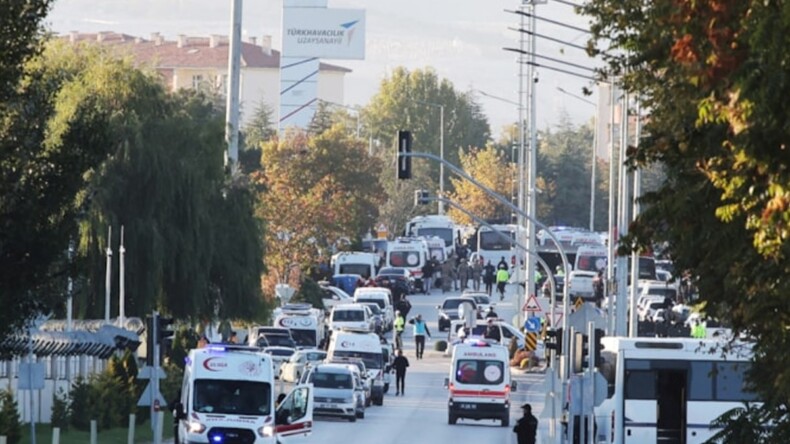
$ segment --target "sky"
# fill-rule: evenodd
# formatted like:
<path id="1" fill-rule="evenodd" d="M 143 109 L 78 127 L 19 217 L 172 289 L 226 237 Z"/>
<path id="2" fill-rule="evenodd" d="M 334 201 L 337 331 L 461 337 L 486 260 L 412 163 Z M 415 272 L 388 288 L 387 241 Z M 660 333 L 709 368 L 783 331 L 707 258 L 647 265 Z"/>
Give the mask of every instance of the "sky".
<path id="1" fill-rule="evenodd" d="M 346 106 L 365 105 L 378 89 L 380 83 L 395 67 L 404 66 L 409 69 L 433 68 L 441 78 L 447 78 L 460 91 L 476 90 L 514 102 L 518 101 L 519 84 L 517 54 L 502 49 L 519 47 L 520 33 L 510 29 L 519 27 L 519 16 L 504 11 L 517 9 L 521 3 L 515 0 L 329 0 L 329 8 L 355 8 L 367 10 L 366 60 L 356 61 L 346 60 L 329 62 L 354 70 L 346 77 L 345 90 Z M 171 41 L 178 35 L 203 36 L 229 33 L 231 0 L 57 0 L 47 20 L 51 30 L 57 33 L 111 31 L 147 38 L 153 32 L 159 32 Z M 595 113 L 595 106 L 568 94 L 581 95 L 582 87 L 591 85 L 588 80 L 540 68 L 537 92 L 537 126 L 542 129 L 553 126 L 565 115 L 576 124 L 588 123 Z M 248 1 L 243 4 L 243 37 L 271 35 L 274 49 L 281 49 L 281 25 L 282 1 Z M 478 94 L 478 100 L 489 120 L 493 135 L 498 135 L 502 126 L 518 121 L 518 111 L 515 105 Z M 566 1 L 549 0 L 537 8 L 537 16 L 582 28 L 588 28 L 587 19 L 576 14 Z M 595 63 L 578 49 L 539 37 L 537 44 L 537 54 L 592 67 Z M 564 41 L 584 46 L 588 37 L 585 33 L 558 26 L 542 20 L 538 22 L 538 33 Z M 594 95 L 585 99 L 596 103 Z"/>

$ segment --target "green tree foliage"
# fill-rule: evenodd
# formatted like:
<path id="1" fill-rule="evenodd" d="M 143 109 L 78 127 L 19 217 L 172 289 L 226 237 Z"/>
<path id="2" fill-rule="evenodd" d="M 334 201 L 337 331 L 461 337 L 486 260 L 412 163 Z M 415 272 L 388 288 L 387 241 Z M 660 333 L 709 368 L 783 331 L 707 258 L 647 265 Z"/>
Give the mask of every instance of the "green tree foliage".
<path id="1" fill-rule="evenodd" d="M 7 105 L 6 101 L 16 93 L 16 87 L 20 78 L 23 74 L 25 62 L 40 49 L 39 43 L 42 36 L 42 23 L 53 3 L 53 0 L 30 0 L 26 1 L 12 1 L 4 3 L 0 17 L 0 69 L 0 106 L 4 107 Z"/>
<path id="2" fill-rule="evenodd" d="M 558 125 L 551 129 L 541 132 L 537 169 L 538 175 L 536 182 L 542 192 L 537 195 L 538 219 L 549 225 L 565 225 L 583 227 L 589 227 L 590 195 L 593 135 L 593 128 L 587 125 L 576 127 L 568 119 L 567 115 L 563 115 Z M 608 166 L 604 162 L 596 165 L 596 217 L 598 229 L 604 229 L 606 225 L 608 198 L 608 189 L 602 189 L 601 184 L 608 174 Z"/>
<path id="3" fill-rule="evenodd" d="M 71 422 L 71 403 L 68 394 L 62 388 L 54 395 L 51 416 L 51 421 L 52 427 L 57 427 L 61 429 L 61 431 L 66 431 L 69 429 Z"/>
<path id="4" fill-rule="evenodd" d="M 513 188 L 515 167 L 503 153 L 492 144 L 484 149 L 474 149 L 460 152 L 460 167 L 473 178 L 499 194 L 505 196 L 509 196 Z M 454 201 L 467 210 L 484 219 L 492 221 L 510 222 L 511 209 L 502 204 L 497 202 L 473 184 L 464 179 L 452 177 L 454 191 L 450 195 L 450 199 Z M 448 214 L 458 223 L 470 225 L 477 224 L 462 212 L 454 209 L 449 209 Z"/>
<path id="5" fill-rule="evenodd" d="M 650 115 L 639 150 L 629 150 L 629 161 L 640 164 L 661 163 L 667 176 L 660 189 L 644 199 L 646 208 L 623 247 L 665 241 L 678 269 L 691 270 L 707 311 L 755 340 L 755 364 L 749 379 L 764 402 L 762 419 L 773 424 L 763 442 L 790 442 L 790 417 L 787 413 L 790 396 L 789 314 L 790 274 L 790 176 L 786 122 L 790 120 L 786 99 L 790 89 L 787 73 L 790 18 L 787 2 L 716 0 L 700 2 L 590 0 L 582 10 L 592 18 L 594 37 L 591 46 L 601 45 L 601 52 L 616 75 L 624 74 L 625 87 L 638 93 Z"/>
<path id="6" fill-rule="evenodd" d="M 400 66 L 382 81 L 378 92 L 371 99 L 364 111 L 364 118 L 370 135 L 375 139 L 383 141 L 385 147 L 391 146 L 386 142 L 393 139 L 399 130 L 411 130 L 413 137 L 413 150 L 440 155 L 441 128 L 440 123 L 440 109 L 436 105 L 444 105 L 444 158 L 457 166 L 460 160 L 459 154 L 461 149 L 486 146 L 490 136 L 490 129 L 487 121 L 473 95 L 457 91 L 449 80 L 439 78 L 432 69 L 410 71 Z M 432 161 L 429 165 L 431 175 L 438 184 L 439 164 Z M 390 170 L 383 173 L 390 174 Z M 414 163 L 427 161 L 421 160 Z"/>
<path id="7" fill-rule="evenodd" d="M 258 208 L 259 217 L 267 222 L 266 237 L 266 265 L 280 278 L 284 278 L 292 264 L 298 264 L 304 272 L 321 256 L 328 256 L 333 246 L 342 238 L 357 239 L 367 232 L 377 217 L 378 208 L 383 199 L 383 193 L 377 181 L 381 170 L 380 164 L 368 155 L 367 148 L 360 140 L 349 137 L 340 124 L 316 136 L 310 136 L 303 132 L 291 131 L 279 140 L 274 140 L 263 146 L 264 173 L 257 177 L 265 191 L 261 193 Z"/>
<path id="8" fill-rule="evenodd" d="M 18 406 L 13 394 L 10 390 L 0 390 L 0 435 L 6 436 L 8 444 L 18 444 L 21 440 L 21 420 L 18 411 Z"/>
<path id="9" fill-rule="evenodd" d="M 302 282 L 298 291 L 292 296 L 292 302 L 299 302 L 310 303 L 314 308 L 325 309 L 322 296 L 323 292 L 320 286 L 311 278 L 307 277 Z"/>

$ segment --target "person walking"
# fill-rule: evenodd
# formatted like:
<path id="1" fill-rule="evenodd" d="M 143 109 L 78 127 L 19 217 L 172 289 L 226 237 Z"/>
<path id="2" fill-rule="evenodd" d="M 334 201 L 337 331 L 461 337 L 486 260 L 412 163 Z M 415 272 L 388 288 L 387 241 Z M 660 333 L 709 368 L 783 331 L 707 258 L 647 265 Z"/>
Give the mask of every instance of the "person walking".
<path id="1" fill-rule="evenodd" d="M 448 258 L 448 259 L 444 261 L 441 267 L 442 281 L 442 293 L 448 292 L 452 287 L 452 271 L 453 263 L 452 258 Z"/>
<path id="2" fill-rule="evenodd" d="M 464 258 L 462 258 L 458 267 L 458 272 L 461 292 L 468 288 L 469 268 L 467 260 Z"/>
<path id="3" fill-rule="evenodd" d="M 493 265 L 490 260 L 489 260 L 483 269 L 483 281 L 485 285 L 485 290 L 490 297 L 492 293 L 493 284 L 494 284 L 496 276 L 496 269 Z"/>
<path id="4" fill-rule="evenodd" d="M 482 259 L 478 260 L 475 260 L 471 267 L 472 287 L 474 291 L 480 291 L 480 282 L 483 270 L 483 266 Z"/>
<path id="5" fill-rule="evenodd" d="M 501 270 L 502 269 L 507 270 L 509 267 L 506 260 L 504 256 L 502 256 L 500 261 L 498 262 L 497 266 L 497 270 Z"/>
<path id="6" fill-rule="evenodd" d="M 422 273 L 423 291 L 425 295 L 430 295 L 430 291 L 432 287 L 434 270 L 433 264 L 431 260 L 426 260 L 425 264 L 421 268 Z"/>
<path id="7" fill-rule="evenodd" d="M 407 358 L 403 355 L 403 351 L 399 348 L 397 351 L 397 355 L 393 361 L 392 367 L 395 369 L 396 377 L 396 396 L 401 395 L 401 396 L 405 395 L 405 380 L 406 370 L 409 366 L 409 362 Z"/>
<path id="8" fill-rule="evenodd" d="M 402 334 L 405 328 L 405 319 L 400 310 L 395 310 L 395 318 L 393 322 L 393 327 L 395 334 L 395 343 L 398 348 L 402 348 Z"/>
<path id="9" fill-rule="evenodd" d="M 414 340 L 415 340 L 416 356 L 417 359 L 422 359 L 424 352 L 425 344 L 425 340 L 426 334 L 430 339 L 431 335 L 430 332 L 425 322 L 422 318 L 421 314 L 417 314 L 416 318 L 412 319 Z"/>
<path id="10" fill-rule="evenodd" d="M 505 269 L 499 269 L 496 274 L 497 289 L 500 294 L 500 300 L 504 300 L 505 288 L 509 278 L 509 272 Z"/>
<path id="11" fill-rule="evenodd" d="M 531 413 L 532 409 L 530 404 L 523 404 L 522 407 L 523 413 L 523 417 L 518 420 L 512 431 L 517 434 L 517 444 L 536 444 L 536 436 L 538 425 L 538 419 Z"/>

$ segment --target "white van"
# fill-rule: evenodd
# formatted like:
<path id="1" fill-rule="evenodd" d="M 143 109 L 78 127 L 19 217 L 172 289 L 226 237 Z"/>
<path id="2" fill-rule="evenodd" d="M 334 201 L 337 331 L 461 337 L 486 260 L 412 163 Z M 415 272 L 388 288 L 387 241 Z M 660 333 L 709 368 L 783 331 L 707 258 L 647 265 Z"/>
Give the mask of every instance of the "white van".
<path id="1" fill-rule="evenodd" d="M 585 300 L 594 301 L 595 295 L 593 280 L 597 277 L 599 270 L 606 270 L 608 259 L 608 252 L 606 247 L 602 246 L 597 246 L 583 245 L 578 248 L 573 269 L 569 276 L 570 287 L 569 291 L 572 301 L 579 297 Z"/>
<path id="2" fill-rule="evenodd" d="M 320 347 L 325 338 L 326 330 L 324 314 L 322 310 L 313 308 L 310 304 L 288 304 L 276 310 L 274 326 L 286 328 L 290 331 L 291 336 L 298 347 L 309 348 Z"/>
<path id="3" fill-rule="evenodd" d="M 347 328 L 369 331 L 373 331 L 373 321 L 371 318 L 369 309 L 361 304 L 350 303 L 333 307 L 330 316 L 329 326 L 332 331 L 336 331 Z"/>
<path id="4" fill-rule="evenodd" d="M 415 278 L 415 283 L 416 287 L 422 290 L 422 268 L 426 262 L 429 256 L 429 251 L 427 243 L 423 238 L 398 238 L 397 240 L 389 242 L 387 247 L 386 262 L 386 267 L 404 268 L 409 270 Z"/>
<path id="5" fill-rule="evenodd" d="M 186 363 L 180 397 L 174 408 L 178 422 L 176 442 L 182 443 L 245 442 L 260 444 L 291 443 L 311 433 L 313 422 L 313 385 L 296 385 L 279 406 L 275 410 L 275 382 L 271 357 L 251 347 L 226 345 L 190 350 Z"/>
<path id="6" fill-rule="evenodd" d="M 448 424 L 454 425 L 460 417 L 477 420 L 484 419 L 500 420 L 503 427 L 508 427 L 510 420 L 510 392 L 518 387 L 511 379 L 508 351 L 506 347 L 481 340 L 468 340 L 463 343 L 456 345 L 453 350 L 452 361 L 449 376 L 445 381 L 445 387 L 449 390 L 448 411 Z"/>
<path id="7" fill-rule="evenodd" d="M 383 405 L 384 385 L 384 366 L 380 336 L 373 333 L 360 332 L 349 330 L 333 331 L 327 352 L 327 361 L 335 362 L 339 359 L 360 359 L 364 362 L 368 375 L 368 379 L 373 382 L 371 396 L 373 405 Z"/>
<path id="8" fill-rule="evenodd" d="M 362 279 L 375 278 L 380 264 L 380 255 L 370 252 L 341 252 L 332 256 L 331 261 L 331 266 L 333 271 L 333 275 L 344 274 L 356 274 L 362 276 Z"/>
<path id="9" fill-rule="evenodd" d="M 391 290 L 383 287 L 360 287 L 355 290 L 354 299 L 355 303 L 371 302 L 376 303 L 384 314 L 384 330 L 388 331 L 392 328 L 394 321 L 394 311 Z"/>

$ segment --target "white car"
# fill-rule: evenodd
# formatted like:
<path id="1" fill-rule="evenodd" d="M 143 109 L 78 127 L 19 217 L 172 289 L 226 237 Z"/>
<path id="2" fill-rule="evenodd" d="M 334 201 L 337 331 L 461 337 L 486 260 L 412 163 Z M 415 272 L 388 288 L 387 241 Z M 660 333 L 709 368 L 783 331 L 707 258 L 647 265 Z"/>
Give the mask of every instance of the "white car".
<path id="1" fill-rule="evenodd" d="M 353 298 L 343 290 L 337 287 L 329 285 L 321 285 L 322 293 L 322 298 L 325 309 L 329 310 L 338 305 L 353 303 Z"/>
<path id="2" fill-rule="evenodd" d="M 329 318 L 330 322 L 330 330 L 337 331 L 346 328 L 368 331 L 374 331 L 373 321 L 370 309 L 364 305 L 351 303 L 340 305 L 333 307 Z"/>
<path id="3" fill-rule="evenodd" d="M 294 348 L 278 346 L 269 346 L 271 347 L 266 347 L 261 351 L 272 356 L 273 371 L 275 378 L 279 377 L 281 365 L 289 360 L 296 350 Z"/>
<path id="4" fill-rule="evenodd" d="M 474 299 L 480 313 L 484 316 L 488 309 L 494 307 L 496 304 L 492 302 L 489 296 L 486 292 L 465 290 L 460 297 L 465 298 L 469 298 Z"/>
<path id="5" fill-rule="evenodd" d="M 280 377 L 283 381 L 297 383 L 306 370 L 309 366 L 316 363 L 321 362 L 326 358 L 326 352 L 318 349 L 305 349 L 298 350 L 290 357 L 288 361 L 283 363 L 280 368 Z"/>

